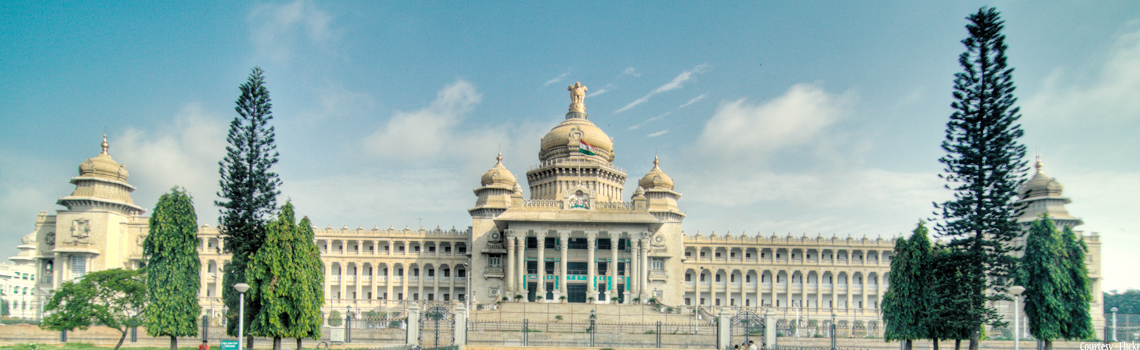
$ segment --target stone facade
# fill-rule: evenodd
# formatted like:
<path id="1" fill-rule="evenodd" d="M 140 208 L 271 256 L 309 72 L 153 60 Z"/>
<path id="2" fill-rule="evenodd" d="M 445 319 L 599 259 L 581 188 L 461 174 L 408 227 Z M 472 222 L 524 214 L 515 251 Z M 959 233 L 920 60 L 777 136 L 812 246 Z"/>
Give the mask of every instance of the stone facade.
<path id="1" fill-rule="evenodd" d="M 547 303 L 572 302 L 626 303 L 653 298 L 669 306 L 774 308 L 778 314 L 811 319 L 877 320 L 881 299 L 886 289 L 894 239 L 684 234 L 679 192 L 655 158 L 653 170 L 640 178 L 629 202 L 621 198 L 628 174 L 615 164 L 614 141 L 589 120 L 583 104 L 579 103 L 542 140 L 537 163 L 525 173 L 530 198 L 524 198 L 522 186 L 498 156 L 496 164 L 480 178 L 480 186 L 474 189 L 475 205 L 467 210 L 473 221 L 468 229 L 315 228 L 315 239 L 324 259 L 326 309 L 402 308 L 404 301 L 471 301 L 486 304 L 505 299 Z M 118 267 L 135 268 L 143 263 L 141 242 L 148 231 L 148 217 L 132 202 L 126 168 L 111 159 L 105 138 L 102 153 L 80 164 L 74 192 L 56 203 L 65 207 L 52 215 L 42 211 L 14 261 L 35 273 L 37 287 L 47 291 L 88 272 Z M 204 224 L 199 230 L 202 269 L 201 298 L 204 313 L 221 314 L 221 268 L 228 261 L 218 229 Z M 1028 204 L 1023 223 L 1047 211 L 1063 225 L 1077 226 L 1082 222 L 1063 210 L 1069 199 L 1061 196 L 1061 184 L 1044 175 L 1039 164 L 1036 176 L 1023 187 L 1022 200 Z M 1089 249 L 1089 271 L 1094 283 L 1093 310 L 1100 310 L 1100 241 L 1095 234 L 1084 237 Z M 1093 312 L 1099 330 L 1104 316 Z M 1011 312 L 1012 305 L 997 305 Z"/>

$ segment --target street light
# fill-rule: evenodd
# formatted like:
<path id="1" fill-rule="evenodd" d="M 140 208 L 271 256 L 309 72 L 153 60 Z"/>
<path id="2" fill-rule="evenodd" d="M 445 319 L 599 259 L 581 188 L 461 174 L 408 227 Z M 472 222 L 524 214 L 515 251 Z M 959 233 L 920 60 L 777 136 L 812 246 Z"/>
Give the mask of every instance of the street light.
<path id="1" fill-rule="evenodd" d="M 1025 288 L 1021 286 L 1013 286 L 1008 290 L 1014 295 L 1015 301 L 1015 307 L 1014 330 L 1014 340 L 1015 350 L 1019 350 L 1020 333 L 1020 303 L 1021 295 L 1025 290 Z"/>
<path id="2" fill-rule="evenodd" d="M 1116 315 L 1118 311 L 1118 307 L 1114 307 L 1109 310 L 1112 312 L 1113 316 L 1113 340 L 1114 342 L 1118 341 L 1117 338 L 1117 319 Z"/>
<path id="3" fill-rule="evenodd" d="M 251 287 L 247 284 L 243 283 L 238 283 L 233 286 L 239 293 L 239 316 L 238 323 L 239 321 L 238 329 L 239 327 L 238 337 L 239 345 L 243 339 L 244 333 L 243 335 L 244 316 L 244 293 Z"/>

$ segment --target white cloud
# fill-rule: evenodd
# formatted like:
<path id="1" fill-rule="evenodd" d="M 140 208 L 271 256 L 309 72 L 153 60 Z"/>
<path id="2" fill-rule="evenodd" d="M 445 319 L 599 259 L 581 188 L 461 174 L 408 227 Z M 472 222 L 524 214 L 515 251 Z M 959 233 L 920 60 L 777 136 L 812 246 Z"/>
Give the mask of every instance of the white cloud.
<path id="1" fill-rule="evenodd" d="M 614 112 L 615 114 L 622 112 L 647 101 L 654 95 L 664 92 L 682 88 L 685 83 L 692 79 L 693 75 L 698 73 L 702 73 L 708 70 L 711 66 L 707 64 L 702 64 L 695 67 L 691 70 L 685 71 L 680 74 L 671 81 L 655 89 L 645 96 L 630 103 Z"/>
<path id="2" fill-rule="evenodd" d="M 678 109 L 683 108 L 684 108 L 702 100 L 707 97 L 707 94 L 702 94 L 698 96 L 679 106 Z"/>
<path id="3" fill-rule="evenodd" d="M 665 134 L 669 132 L 668 128 L 667 130 L 664 130 L 652 133 L 647 135 L 647 137 L 651 137 L 649 138 L 660 136 Z"/>
<path id="4" fill-rule="evenodd" d="M 570 72 L 566 72 L 554 78 L 547 81 L 543 84 L 544 87 L 560 82 L 570 74 Z"/>
<path id="5" fill-rule="evenodd" d="M 610 91 L 614 88 L 617 87 L 612 84 L 608 84 L 597 90 L 586 95 L 586 97 L 592 97 L 596 96 L 601 95 Z"/>
<path id="6" fill-rule="evenodd" d="M 724 159 L 753 160 L 762 160 L 780 149 L 814 141 L 828 127 L 849 113 L 850 96 L 829 94 L 818 86 L 809 84 L 797 84 L 789 89 L 785 94 L 761 104 L 751 104 L 744 99 L 723 103 L 705 126 L 695 145 L 700 150 Z"/>
<path id="7" fill-rule="evenodd" d="M 249 15 L 248 19 L 252 26 L 250 39 L 259 55 L 271 59 L 279 61 L 289 61 L 295 48 L 300 43 L 307 43 L 319 46 L 324 46 L 338 38 L 340 34 L 330 26 L 333 17 L 327 12 L 306 0 L 297 0 L 287 4 L 263 4 L 256 6 Z"/>
<path id="8" fill-rule="evenodd" d="M 637 72 L 635 68 L 633 67 L 628 67 L 623 71 L 622 75 L 627 75 L 635 77 L 639 77 L 641 74 Z"/>
<path id="9" fill-rule="evenodd" d="M 200 223 L 213 223 L 216 216 L 213 204 L 218 187 L 218 163 L 225 155 L 227 124 L 224 119 L 205 111 L 197 104 L 190 104 L 183 107 L 173 118 L 173 124 L 160 126 L 155 130 L 128 128 L 122 134 L 108 139 L 111 146 L 109 153 L 119 162 L 127 167 L 131 175 L 129 181 L 140 189 L 132 195 L 137 204 L 149 210 L 160 195 L 175 186 L 185 187 L 193 197 Z"/>
<path id="10" fill-rule="evenodd" d="M 641 127 L 650 122 L 658 120 L 672 113 L 673 112 L 666 112 L 662 114 L 655 117 L 650 118 L 638 124 L 629 127 L 629 130 L 635 130 Z"/>
<path id="11" fill-rule="evenodd" d="M 1064 69 L 1060 68 L 1054 70 L 1047 80 L 1041 92 L 1026 101 L 1025 110 L 1047 117 L 1049 121 L 1069 124 L 1099 122 L 1115 124 L 1137 120 L 1136 115 L 1140 113 L 1140 71 L 1140 30 L 1119 34 L 1098 73 L 1096 81 L 1084 86 L 1074 83 L 1074 78 L 1066 76 Z"/>
<path id="12" fill-rule="evenodd" d="M 386 126 L 377 130 L 364 140 L 366 148 L 373 154 L 383 158 L 414 159 L 424 157 L 435 156 L 453 143 L 451 132 L 481 100 L 482 95 L 478 93 L 472 84 L 464 80 L 460 79 L 439 91 L 435 100 L 428 106 L 419 110 L 408 112 L 396 112 L 389 120 Z"/>

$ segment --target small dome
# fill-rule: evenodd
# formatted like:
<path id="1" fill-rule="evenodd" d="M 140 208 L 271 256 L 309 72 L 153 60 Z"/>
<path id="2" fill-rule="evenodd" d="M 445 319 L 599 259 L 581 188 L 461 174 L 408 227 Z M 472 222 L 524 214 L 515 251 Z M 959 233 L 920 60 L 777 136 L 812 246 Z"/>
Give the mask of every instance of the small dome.
<path id="1" fill-rule="evenodd" d="M 496 157 L 498 163 L 484 174 L 481 179 L 481 186 L 498 185 L 502 185 L 508 188 L 513 189 L 517 183 L 515 178 L 511 172 L 502 165 L 502 158 L 501 153 Z"/>
<path id="2" fill-rule="evenodd" d="M 613 141 L 602 130 L 587 119 L 586 113 L 580 112 L 569 112 L 565 120 L 556 126 L 541 139 L 540 159 L 545 161 L 549 150 L 569 147 L 572 141 L 582 140 L 599 150 L 604 151 L 603 156 L 611 162 L 613 157 Z"/>
<path id="3" fill-rule="evenodd" d="M 108 153 L 109 144 L 107 142 L 105 134 L 101 144 L 102 152 L 95 157 L 89 158 L 79 166 L 79 175 L 82 177 L 95 177 L 126 182 L 129 174 L 125 166 L 114 161 Z"/>
<path id="4" fill-rule="evenodd" d="M 1032 178 L 1021 187 L 1020 192 L 1022 198 L 1053 196 L 1061 196 L 1063 191 L 1063 186 L 1053 178 L 1046 175 L 1043 171 L 1044 164 L 1038 155 L 1035 163 L 1036 173 Z"/>
<path id="5" fill-rule="evenodd" d="M 639 186 L 648 190 L 659 189 L 665 189 L 672 190 L 674 186 L 673 180 L 662 171 L 659 167 L 659 160 L 655 156 L 653 169 L 638 181 Z"/>

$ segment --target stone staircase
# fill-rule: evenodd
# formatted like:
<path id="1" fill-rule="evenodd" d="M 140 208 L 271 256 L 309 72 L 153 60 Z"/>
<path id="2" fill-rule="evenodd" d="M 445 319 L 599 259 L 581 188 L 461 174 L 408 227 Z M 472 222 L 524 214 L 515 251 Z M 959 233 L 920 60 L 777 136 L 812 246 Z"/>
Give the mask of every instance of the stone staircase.
<path id="1" fill-rule="evenodd" d="M 587 322 L 592 312 L 596 315 L 596 322 L 651 323 L 680 323 L 709 322 L 709 318 L 699 321 L 692 313 L 664 313 L 660 311 L 661 307 L 643 304 L 639 305 L 593 304 L 569 303 L 525 303 L 505 302 L 492 309 L 491 305 L 484 305 L 482 310 L 471 310 L 471 319 L 476 320 L 493 320 L 512 321 L 526 319 L 532 322 Z"/>

